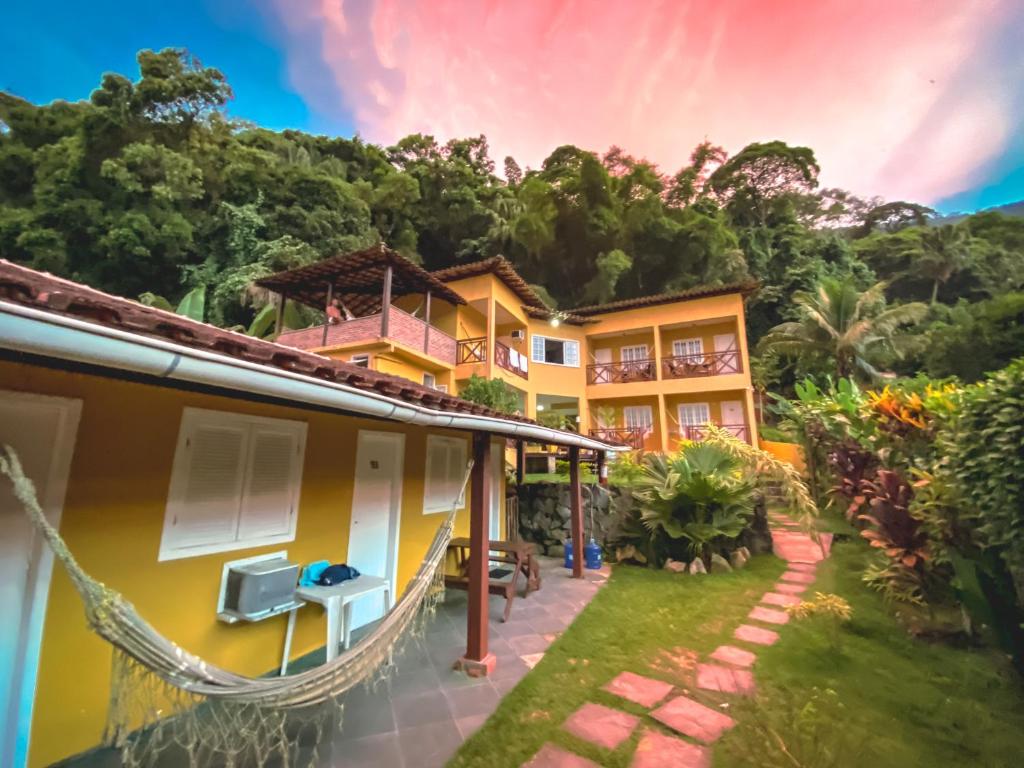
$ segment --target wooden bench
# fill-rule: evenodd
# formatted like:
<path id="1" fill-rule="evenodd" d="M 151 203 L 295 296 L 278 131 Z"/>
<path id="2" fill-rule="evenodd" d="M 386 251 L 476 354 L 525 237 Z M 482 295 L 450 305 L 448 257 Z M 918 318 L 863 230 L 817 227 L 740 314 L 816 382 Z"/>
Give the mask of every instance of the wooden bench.
<path id="1" fill-rule="evenodd" d="M 511 580 L 488 578 L 488 593 L 494 595 L 502 596 L 507 600 L 502 621 L 507 621 L 510 615 L 512 604 L 517 593 L 517 584 L 521 573 L 526 581 L 525 598 L 530 592 L 540 590 L 541 580 L 534 545 L 526 542 L 515 542 L 492 540 L 489 543 L 488 563 L 506 563 L 513 566 Z M 445 586 L 455 589 L 469 590 L 469 578 L 470 540 L 466 538 L 453 538 L 447 548 L 454 556 L 456 573 L 445 575 Z"/>

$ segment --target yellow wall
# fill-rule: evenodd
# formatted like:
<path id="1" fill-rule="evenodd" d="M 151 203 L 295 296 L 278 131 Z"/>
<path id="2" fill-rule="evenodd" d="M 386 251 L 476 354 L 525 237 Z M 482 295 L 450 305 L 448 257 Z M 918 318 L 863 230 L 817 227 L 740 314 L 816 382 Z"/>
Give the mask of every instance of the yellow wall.
<path id="1" fill-rule="evenodd" d="M 673 342 L 677 340 L 698 338 L 702 339 L 703 349 L 706 353 L 714 352 L 714 336 L 728 333 L 737 334 L 736 321 L 725 321 L 725 322 L 679 328 L 666 329 L 662 333 L 662 342 L 663 356 L 667 357 L 673 355 Z"/>
<path id="2" fill-rule="evenodd" d="M 0 361 L 0 388 L 81 399 L 83 405 L 60 531 L 87 572 L 124 594 L 158 630 L 189 650 L 217 664 L 247 675 L 263 674 L 279 665 L 286 621 L 284 616 L 258 623 L 229 626 L 215 621 L 215 611 L 223 563 L 262 552 L 287 550 L 289 558 L 300 563 L 326 558 L 339 563 L 346 559 L 358 429 L 400 432 L 406 435 L 398 578 L 402 587 L 414 573 L 443 516 L 422 514 L 427 431 L 419 428 L 144 385 Z M 295 541 L 285 544 L 163 562 L 157 562 L 170 476 L 182 412 L 188 406 L 304 421 L 309 424 Z M 104 722 L 109 688 L 110 648 L 85 628 L 80 600 L 63 571 L 56 567 L 46 613 L 32 734 L 31 765 L 45 765 L 98 744 Z M 298 612 L 293 658 L 324 645 L 325 620 L 319 608 L 309 607 Z M 468 530 L 468 515 L 461 511 L 456 525 L 462 535 Z M 453 661 L 461 649 L 452 646 Z"/>
<path id="3" fill-rule="evenodd" d="M 806 473 L 806 464 L 802 450 L 799 446 L 795 444 L 763 440 L 760 440 L 760 448 L 780 460 L 785 461 L 793 465 L 800 473 Z"/>
<path id="4" fill-rule="evenodd" d="M 651 330 L 602 338 L 590 338 L 586 364 L 595 363 L 594 357 L 598 349 L 611 349 L 611 362 L 618 363 L 622 361 L 621 351 L 623 347 L 637 346 L 642 344 L 646 346 L 648 358 L 653 359 L 655 354 L 654 341 L 654 336 Z"/>

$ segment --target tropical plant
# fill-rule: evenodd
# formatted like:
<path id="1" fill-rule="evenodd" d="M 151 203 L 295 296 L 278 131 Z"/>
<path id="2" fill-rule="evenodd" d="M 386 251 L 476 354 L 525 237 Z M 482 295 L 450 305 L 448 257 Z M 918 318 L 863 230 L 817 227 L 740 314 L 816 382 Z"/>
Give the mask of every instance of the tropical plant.
<path id="1" fill-rule="evenodd" d="M 741 461 L 723 446 L 706 442 L 688 444 L 674 455 L 649 454 L 645 459 L 644 474 L 637 483 L 634 496 L 640 504 L 640 519 L 654 540 L 665 543 L 663 548 L 657 548 L 658 566 L 668 557 L 679 559 L 701 558 L 708 565 L 715 545 L 736 539 L 746 526 L 753 513 L 753 487 L 741 473 Z"/>
<path id="2" fill-rule="evenodd" d="M 165 297 L 149 292 L 142 293 L 139 297 L 139 302 L 145 305 L 179 314 L 202 323 L 205 318 L 205 309 L 206 289 L 204 285 L 193 289 L 187 293 L 175 308 Z"/>
<path id="3" fill-rule="evenodd" d="M 617 486 L 634 486 L 643 475 L 642 454 L 638 451 L 626 451 L 614 455 L 609 464 L 608 475 L 609 484 Z"/>
<path id="4" fill-rule="evenodd" d="M 816 592 L 813 600 L 800 602 L 786 608 L 787 612 L 797 621 L 804 621 L 813 620 L 824 624 L 833 651 L 841 652 L 842 640 L 842 627 L 852 619 L 853 610 L 845 599 L 838 595 Z"/>
<path id="5" fill-rule="evenodd" d="M 463 399 L 486 406 L 502 413 L 516 413 L 520 408 L 520 402 L 518 394 L 502 380 L 494 378 L 489 379 L 473 374 L 466 383 L 459 389 L 459 396 Z"/>
<path id="6" fill-rule="evenodd" d="M 759 350 L 812 361 L 823 369 L 830 365 L 839 378 L 858 376 L 872 380 L 887 376 L 874 365 L 880 354 L 898 353 L 897 332 L 901 327 L 919 322 L 927 315 L 928 307 L 920 303 L 911 303 L 889 307 L 885 307 L 885 283 L 877 283 L 866 291 L 860 291 L 852 279 L 822 278 L 813 292 L 795 292 L 793 299 L 799 319 L 775 326 L 759 342 Z"/>
<path id="7" fill-rule="evenodd" d="M 913 259 L 909 271 L 911 275 L 924 277 L 932 282 L 931 305 L 936 304 L 941 286 L 946 284 L 955 273 L 965 265 L 970 251 L 970 234 L 962 225 L 948 225 L 922 231 L 921 238 L 923 252 Z"/>

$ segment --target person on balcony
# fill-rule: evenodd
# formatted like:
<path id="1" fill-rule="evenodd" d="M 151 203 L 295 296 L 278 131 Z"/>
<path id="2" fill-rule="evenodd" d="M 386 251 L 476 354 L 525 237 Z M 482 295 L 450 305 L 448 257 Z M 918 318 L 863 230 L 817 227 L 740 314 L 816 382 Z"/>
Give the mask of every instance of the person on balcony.
<path id="1" fill-rule="evenodd" d="M 352 314 L 338 298 L 333 298 L 325 310 L 328 324 L 338 324 L 344 321 L 350 320 L 354 318 Z"/>

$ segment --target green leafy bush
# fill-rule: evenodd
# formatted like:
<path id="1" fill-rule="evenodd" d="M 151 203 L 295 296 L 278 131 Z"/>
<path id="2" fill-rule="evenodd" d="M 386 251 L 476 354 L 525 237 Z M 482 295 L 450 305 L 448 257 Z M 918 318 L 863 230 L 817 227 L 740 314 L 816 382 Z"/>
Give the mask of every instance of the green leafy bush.
<path id="1" fill-rule="evenodd" d="M 473 374 L 459 392 L 459 396 L 463 399 L 489 407 L 499 412 L 511 414 L 519 410 L 520 406 L 519 397 L 515 391 L 500 379 L 489 379 Z"/>

